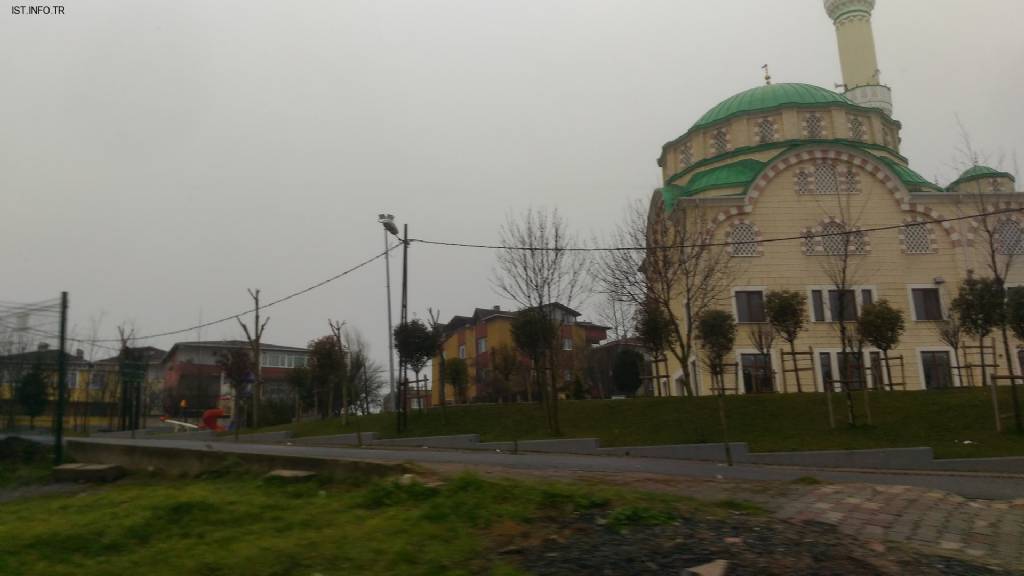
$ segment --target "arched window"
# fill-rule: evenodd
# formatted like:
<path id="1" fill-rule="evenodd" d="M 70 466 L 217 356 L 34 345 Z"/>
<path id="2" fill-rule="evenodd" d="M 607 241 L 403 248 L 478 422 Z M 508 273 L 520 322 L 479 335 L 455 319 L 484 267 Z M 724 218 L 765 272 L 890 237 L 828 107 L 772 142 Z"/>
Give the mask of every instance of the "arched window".
<path id="1" fill-rule="evenodd" d="M 829 161 L 821 161 L 816 164 L 814 174 L 815 194 L 834 194 L 838 193 L 838 180 L 835 165 Z"/>
<path id="2" fill-rule="evenodd" d="M 774 142 L 776 138 L 776 128 L 774 120 L 770 118 L 761 118 L 757 125 L 757 135 L 759 143 L 762 144 Z"/>
<path id="3" fill-rule="evenodd" d="M 719 128 L 712 133 L 712 147 L 716 154 L 720 154 L 728 151 L 728 132 L 723 128 Z"/>
<path id="4" fill-rule="evenodd" d="M 816 139 L 824 138 L 824 123 L 822 118 L 817 112 L 811 112 L 805 116 L 805 134 L 807 138 Z"/>
<path id="5" fill-rule="evenodd" d="M 692 144 L 690 141 L 683 143 L 679 150 L 679 164 L 681 169 L 689 167 L 693 162 L 693 157 Z"/>
<path id="6" fill-rule="evenodd" d="M 759 256 L 758 236 L 755 227 L 750 222 L 739 222 L 732 227 L 729 234 L 729 248 L 732 256 L 737 257 L 748 257 Z"/>
<path id="7" fill-rule="evenodd" d="M 864 141 L 866 138 L 866 127 L 863 120 L 858 116 L 850 116 L 849 121 L 849 126 L 851 138 L 858 141 Z"/>
<path id="8" fill-rule="evenodd" d="M 847 237 L 845 228 L 840 222 L 828 222 L 822 226 L 821 239 L 822 250 L 825 254 L 832 255 L 841 255 L 846 253 L 846 249 Z"/>
<path id="9" fill-rule="evenodd" d="M 900 231 L 901 243 L 905 254 L 927 254 L 936 252 L 933 244 L 930 226 L 924 222 L 917 222 L 915 223 L 909 223 L 903 226 Z"/>
<path id="10" fill-rule="evenodd" d="M 1006 255 L 1015 255 L 1024 254 L 1024 236 L 1022 236 L 1022 231 L 1021 224 L 1015 220 L 1007 218 L 999 222 L 996 227 L 994 233 L 994 238 L 998 254 Z"/>
<path id="11" fill-rule="evenodd" d="M 797 170 L 795 177 L 795 186 L 797 194 L 807 194 L 811 193 L 811 183 L 812 179 L 811 174 L 806 170 L 801 168 Z"/>

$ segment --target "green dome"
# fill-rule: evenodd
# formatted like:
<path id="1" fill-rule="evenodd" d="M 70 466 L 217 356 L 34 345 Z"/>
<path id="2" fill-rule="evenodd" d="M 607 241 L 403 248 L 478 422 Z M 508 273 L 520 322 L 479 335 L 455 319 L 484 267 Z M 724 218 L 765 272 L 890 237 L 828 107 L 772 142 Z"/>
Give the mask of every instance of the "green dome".
<path id="1" fill-rule="evenodd" d="M 981 165 L 976 165 L 964 171 L 959 177 L 958 180 L 962 180 L 985 176 L 1001 176 L 1003 173 L 987 166 Z"/>
<path id="2" fill-rule="evenodd" d="M 789 105 L 807 105 L 818 106 L 834 104 L 853 106 L 858 106 L 843 95 L 827 89 L 807 84 L 793 83 L 785 83 L 760 86 L 734 95 L 712 108 L 699 119 L 692 129 L 709 125 L 738 114 L 771 109 Z"/>

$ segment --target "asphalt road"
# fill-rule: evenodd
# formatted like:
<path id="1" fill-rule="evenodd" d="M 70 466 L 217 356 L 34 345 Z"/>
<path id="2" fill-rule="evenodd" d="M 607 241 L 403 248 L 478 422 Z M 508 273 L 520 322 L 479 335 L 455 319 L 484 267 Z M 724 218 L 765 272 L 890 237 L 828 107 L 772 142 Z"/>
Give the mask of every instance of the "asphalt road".
<path id="1" fill-rule="evenodd" d="M 769 481 L 788 481 L 810 475 L 825 481 L 917 486 L 954 493 L 968 498 L 991 499 L 1011 499 L 1024 498 L 1024 477 L 999 476 L 975 474 L 949 474 L 928 472 L 852 471 L 794 467 L 774 467 L 743 464 L 731 467 L 710 462 L 631 457 L 522 453 L 517 455 L 494 452 L 417 449 L 385 449 L 305 446 L 277 444 L 273 445 L 198 441 L 107 438 L 74 438 L 73 440 L 106 444 L 173 447 L 190 450 L 289 456 L 352 461 L 439 463 L 535 470 L 560 470 L 603 473 L 630 472 L 710 479 Z"/>

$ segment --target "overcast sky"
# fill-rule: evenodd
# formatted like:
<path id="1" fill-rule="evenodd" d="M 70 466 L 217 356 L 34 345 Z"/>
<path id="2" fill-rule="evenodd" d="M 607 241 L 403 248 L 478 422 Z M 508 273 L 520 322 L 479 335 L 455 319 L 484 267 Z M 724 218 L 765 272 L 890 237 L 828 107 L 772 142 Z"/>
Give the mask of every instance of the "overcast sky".
<path id="1" fill-rule="evenodd" d="M 294 2 L 241 0 L 108 1 L 69 0 L 64 16 L 0 16 L 0 215 L 0 301 L 36 301 L 70 291 L 72 327 L 79 338 L 89 336 L 91 318 L 101 318 L 100 337 L 115 337 L 117 323 L 132 322 L 139 334 L 178 329 L 249 307 L 246 287 L 261 287 L 265 299 L 273 299 L 333 275 L 384 248 L 377 213 L 393 212 L 415 238 L 494 243 L 505 214 L 532 206 L 560 208 L 576 230 L 589 237 L 613 225 L 630 198 L 647 198 L 660 181 L 656 160 L 662 144 L 681 134 L 707 109 L 734 93 L 763 83 L 760 65 L 768 63 L 775 82 L 804 82 L 830 87 L 841 80 L 834 30 L 819 0 L 618 1 L 344 0 Z M 992 162 L 1014 171 L 1014 154 L 1024 160 L 1024 3 L 1019 0 L 879 0 L 873 20 L 882 80 L 893 88 L 894 116 L 903 123 L 903 154 L 928 179 L 952 180 L 957 114 Z M 363 331 L 379 360 L 386 360 L 384 264 L 380 262 L 271 310 L 265 341 L 300 346 L 327 331 L 328 316 Z M 413 245 L 410 262 L 410 309 L 422 318 L 430 306 L 445 317 L 504 302 L 490 286 L 495 255 L 486 251 Z M 204 329 L 202 339 L 241 338 L 235 323 Z M 194 333 L 144 342 L 161 346 L 197 338 Z M 392 260 L 397 319 L 399 261 Z"/>

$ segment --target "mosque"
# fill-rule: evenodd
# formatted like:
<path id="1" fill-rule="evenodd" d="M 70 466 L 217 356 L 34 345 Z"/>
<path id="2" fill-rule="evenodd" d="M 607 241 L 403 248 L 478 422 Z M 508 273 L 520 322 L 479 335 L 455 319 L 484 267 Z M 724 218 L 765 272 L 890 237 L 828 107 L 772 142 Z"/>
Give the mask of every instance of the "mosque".
<path id="1" fill-rule="evenodd" d="M 699 215 L 709 244 L 723 243 L 724 284 L 716 306 L 730 311 L 737 322 L 736 349 L 727 361 L 733 369 L 725 384 L 728 393 L 795 392 L 797 376 L 803 390 L 823 390 L 856 367 L 862 378 L 850 384 L 912 390 L 981 384 L 981 364 L 1013 365 L 1019 374 L 1024 356 L 1016 342 L 1008 360 L 998 339 L 981 345 L 967 335 L 956 349 L 940 336 L 959 286 L 968 275 L 991 276 L 991 264 L 1010 267 L 1007 284 L 1024 283 L 1024 270 L 1008 265 L 1024 251 L 1020 213 L 1008 211 L 1023 206 L 1012 174 L 985 166 L 973 165 L 948 185 L 934 184 L 914 171 L 901 150 L 901 124 L 894 116 L 891 88 L 881 83 L 871 23 L 875 0 L 824 0 L 824 6 L 836 29 L 843 83 L 841 92 L 807 84 L 770 82 L 734 95 L 712 107 L 679 137 L 663 145 L 659 160 L 664 184 L 653 195 L 647 222 L 680 221 Z M 863 305 L 883 299 L 903 311 L 906 329 L 898 345 L 890 351 L 892 377 L 881 367 L 881 351 L 866 345 L 858 351 L 843 353 L 837 324 L 854 319 Z M 792 355 L 788 344 L 777 340 L 767 351 L 753 336 L 765 324 L 764 294 L 777 290 L 794 290 L 806 295 L 807 318 Z M 667 353 L 668 381 L 652 393 L 678 395 L 684 393 L 684 369 L 700 395 L 712 392 L 711 378 L 698 351 L 686 365 Z M 842 283 L 836 279 L 838 268 L 845 270 Z M 676 317 L 685 320 L 682 303 Z"/>

